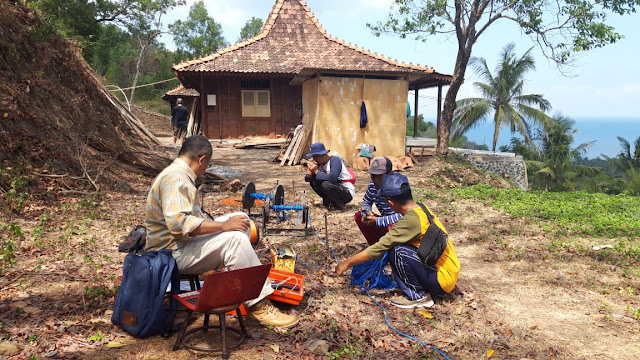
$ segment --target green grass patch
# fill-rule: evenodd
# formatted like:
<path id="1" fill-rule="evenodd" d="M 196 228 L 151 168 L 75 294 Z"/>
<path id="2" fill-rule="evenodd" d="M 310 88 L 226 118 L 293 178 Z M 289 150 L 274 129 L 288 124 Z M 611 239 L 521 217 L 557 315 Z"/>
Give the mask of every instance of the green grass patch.
<path id="1" fill-rule="evenodd" d="M 610 195 L 598 193 L 593 194 L 582 192 L 555 192 L 525 191 L 517 189 L 500 189 L 487 185 L 476 185 L 470 187 L 453 189 L 450 193 L 460 198 L 477 199 L 494 208 L 503 210 L 512 216 L 522 218 L 548 220 L 555 224 L 559 233 L 567 233 L 582 234 L 594 237 L 616 237 L 623 236 L 636 237 L 640 228 L 640 197 L 621 195 Z"/>

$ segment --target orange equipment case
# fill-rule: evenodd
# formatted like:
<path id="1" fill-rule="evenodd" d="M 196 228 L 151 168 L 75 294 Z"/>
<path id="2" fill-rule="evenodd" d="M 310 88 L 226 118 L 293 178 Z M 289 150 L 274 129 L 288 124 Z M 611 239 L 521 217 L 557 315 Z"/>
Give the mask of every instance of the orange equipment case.
<path id="1" fill-rule="evenodd" d="M 304 275 L 279 270 L 272 267 L 269 273 L 268 277 L 274 285 L 281 285 L 279 289 L 274 289 L 273 293 L 267 297 L 272 300 L 286 303 L 296 305 L 300 304 L 304 296 Z"/>

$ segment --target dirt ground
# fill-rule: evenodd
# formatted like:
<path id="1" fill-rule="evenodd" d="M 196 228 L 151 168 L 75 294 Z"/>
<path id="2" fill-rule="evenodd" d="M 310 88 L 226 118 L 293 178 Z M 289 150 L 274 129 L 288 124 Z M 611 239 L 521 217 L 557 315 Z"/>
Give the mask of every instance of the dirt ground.
<path id="1" fill-rule="evenodd" d="M 389 302 L 390 292 L 376 291 L 369 292 L 386 310 L 388 320 L 397 330 L 438 348 L 451 358 L 466 359 L 491 358 L 510 359 L 636 359 L 640 353 L 639 322 L 626 311 L 629 306 L 637 308 L 637 285 L 624 277 L 630 269 L 617 268 L 577 254 L 570 249 L 554 250 L 540 225 L 513 218 L 473 201 L 448 201 L 435 198 L 418 198 L 432 208 L 448 228 L 462 265 L 460 280 L 453 295 L 438 301 L 428 313 L 394 308 Z M 68 197 L 55 208 L 33 209 L 31 217 L 13 220 L 23 231 L 15 265 L 4 270 L 0 279 L 0 329 L 11 348 L 0 352 L 2 358 L 123 359 L 198 358 L 207 356 L 186 350 L 170 351 L 176 335 L 168 339 L 157 336 L 142 340 L 133 338 L 110 324 L 110 316 L 121 274 L 123 255 L 116 251 L 117 244 L 135 224 L 143 222 L 144 202 L 151 178 L 122 174 L 128 186 L 93 198 Z M 437 357 L 427 348 L 393 331 L 386 325 L 384 312 L 364 293 L 349 285 L 349 278 L 334 276 L 335 255 L 339 261 L 363 249 L 366 245 L 351 218 L 368 181 L 365 172 L 358 172 L 356 200 L 344 211 L 327 211 L 316 205 L 310 206 L 310 216 L 318 234 L 303 238 L 266 236 L 257 249 L 258 254 L 267 254 L 269 249 L 287 246 L 299 253 L 295 271 L 305 276 L 305 298 L 299 306 L 279 304 L 280 309 L 301 316 L 301 324 L 286 333 L 264 328 L 250 328 L 251 338 L 232 352 L 231 359 L 376 358 L 419 359 Z M 271 161 L 278 150 L 236 149 L 217 143 L 213 158 L 214 171 L 233 175 L 244 182 L 253 181 L 259 192 L 270 193 L 278 183 L 284 185 L 286 202 L 299 203 L 303 196 L 312 204 L 318 199 L 302 181 L 304 171 L 299 167 L 281 167 Z M 442 172 L 443 163 L 433 157 L 404 172 L 414 185 L 438 188 L 447 185 L 426 183 L 424 179 Z M 204 206 L 213 216 L 240 209 L 221 205 L 220 200 L 240 194 L 227 192 L 212 192 L 205 195 Z M 307 348 L 315 340 L 326 340 L 330 343 L 329 355 L 314 355 Z M 174 158 L 178 150 L 169 137 L 160 137 L 165 145 L 156 151 Z M 470 172 L 456 177 L 481 177 Z M 581 239 L 585 243 L 595 245 L 591 239 Z M 290 217 L 295 223 L 297 214 L 293 212 Z M 487 176 L 499 186 L 500 180 Z"/>

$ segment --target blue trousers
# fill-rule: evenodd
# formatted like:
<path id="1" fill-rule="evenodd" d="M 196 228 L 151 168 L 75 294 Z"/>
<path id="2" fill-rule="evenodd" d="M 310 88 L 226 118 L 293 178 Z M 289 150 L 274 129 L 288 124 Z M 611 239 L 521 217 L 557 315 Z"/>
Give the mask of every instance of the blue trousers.
<path id="1" fill-rule="evenodd" d="M 427 294 L 440 295 L 446 294 L 438 282 L 437 277 L 437 271 L 435 267 L 423 265 L 418 256 L 417 252 L 417 248 L 411 245 L 402 244 L 395 246 L 388 251 L 390 265 L 392 269 L 394 280 L 398 285 L 406 297 L 410 300 L 416 300 L 422 298 Z"/>

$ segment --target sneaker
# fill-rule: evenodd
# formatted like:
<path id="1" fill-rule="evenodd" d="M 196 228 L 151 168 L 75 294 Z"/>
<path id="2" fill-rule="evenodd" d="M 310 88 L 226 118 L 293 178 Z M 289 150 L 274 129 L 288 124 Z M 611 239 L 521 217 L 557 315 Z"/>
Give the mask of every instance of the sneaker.
<path id="1" fill-rule="evenodd" d="M 396 306 L 401 308 L 408 309 L 418 307 L 431 307 L 435 305 L 429 294 L 428 294 L 423 297 L 419 299 L 415 300 L 410 300 L 402 296 L 394 296 L 390 298 L 391 303 Z"/>
<path id="2" fill-rule="evenodd" d="M 249 308 L 247 314 L 247 319 L 251 321 L 257 322 L 264 326 L 271 326 L 282 329 L 288 329 L 296 325 L 299 321 L 298 317 L 294 315 L 289 315 L 282 312 L 275 308 L 271 302 L 267 299 L 264 299 Z"/>

